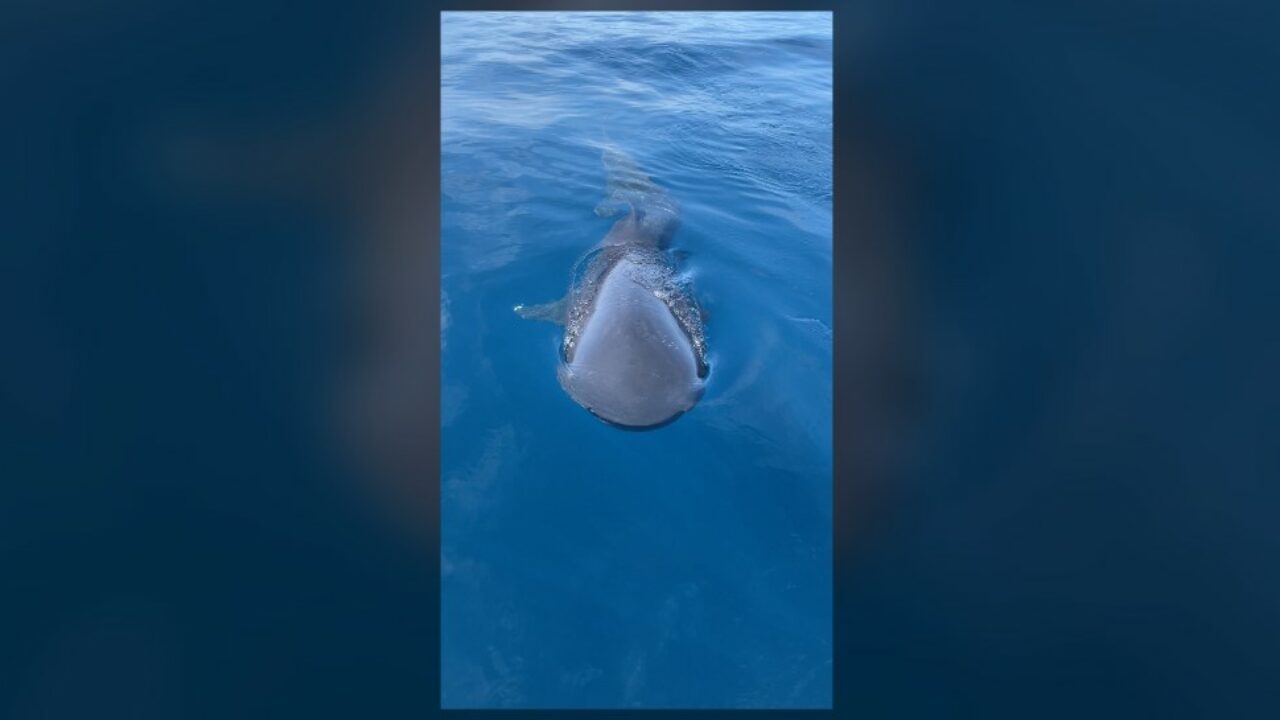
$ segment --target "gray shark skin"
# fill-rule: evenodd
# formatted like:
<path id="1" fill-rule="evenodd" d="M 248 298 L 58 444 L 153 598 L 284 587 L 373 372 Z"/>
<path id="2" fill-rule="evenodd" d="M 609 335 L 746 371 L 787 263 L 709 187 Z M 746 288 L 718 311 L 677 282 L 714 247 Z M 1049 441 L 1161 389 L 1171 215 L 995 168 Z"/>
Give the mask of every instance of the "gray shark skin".
<path id="1" fill-rule="evenodd" d="M 679 276 L 669 242 L 679 223 L 679 205 L 626 155 L 612 147 L 605 147 L 602 156 L 608 179 L 608 196 L 595 210 L 601 217 L 627 210 L 603 239 L 577 262 L 568 294 L 560 301 L 539 306 L 514 308 L 523 317 L 563 322 L 565 330 L 560 350 L 559 382 L 569 396 L 601 420 L 630 430 L 662 427 L 693 407 L 700 400 L 708 370 L 701 312 L 687 284 Z"/>

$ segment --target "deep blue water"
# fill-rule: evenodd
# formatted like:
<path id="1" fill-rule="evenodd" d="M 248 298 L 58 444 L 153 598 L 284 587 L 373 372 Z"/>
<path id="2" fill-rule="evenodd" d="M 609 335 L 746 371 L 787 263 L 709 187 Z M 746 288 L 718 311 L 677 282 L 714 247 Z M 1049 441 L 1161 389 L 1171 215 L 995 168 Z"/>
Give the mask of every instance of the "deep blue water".
<path id="1" fill-rule="evenodd" d="M 442 20 L 442 703 L 450 707 L 826 707 L 832 696 L 831 16 L 826 13 L 446 13 Z M 702 402 L 674 423 L 650 432 L 628 432 L 606 425 L 572 402 L 556 381 L 560 327 L 517 317 L 512 306 L 552 301 L 565 293 L 574 262 L 605 234 L 614 220 L 592 213 L 606 192 L 601 140 L 624 150 L 682 205 L 682 224 L 672 243 L 705 311 L 711 373 Z"/>

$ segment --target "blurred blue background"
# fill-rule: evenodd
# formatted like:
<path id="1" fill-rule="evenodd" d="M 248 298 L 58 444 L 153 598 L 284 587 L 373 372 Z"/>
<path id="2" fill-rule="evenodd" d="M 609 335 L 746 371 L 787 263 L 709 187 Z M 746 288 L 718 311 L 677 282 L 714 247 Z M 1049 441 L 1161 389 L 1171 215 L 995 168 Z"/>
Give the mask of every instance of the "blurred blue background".
<path id="1" fill-rule="evenodd" d="M 442 700 L 446 707 L 830 707 L 832 690 L 831 201 L 831 13 L 447 13 L 442 21 L 441 112 L 442 484 Z M 572 267 L 617 221 L 592 213 L 607 194 L 600 145 L 606 140 L 629 155 L 683 206 L 673 246 L 687 255 L 680 267 L 709 316 L 707 330 L 712 370 L 702 402 L 673 424 L 641 434 L 610 427 L 591 416 L 562 391 L 556 376 L 562 327 L 519 319 L 512 306 L 556 300 L 566 292 Z"/>
<path id="2" fill-rule="evenodd" d="M 1280 253 L 1276 9 L 1269 3 L 1015 3 L 854 3 L 835 12 L 833 301 L 835 534 L 834 702 L 841 711 L 908 717 L 1275 717 L 1280 594 L 1276 425 L 1280 352 L 1272 275 Z M 0 218 L 0 306 L 8 339 L 0 359 L 6 447 L 0 494 L 1 714 L 14 717 L 428 716 L 440 702 L 439 311 L 438 14 L 418 6 L 314 7 L 305 14 L 273 4 L 8 4 L 4 10 L 3 213 Z M 712 261 L 689 237 L 692 266 Z"/>

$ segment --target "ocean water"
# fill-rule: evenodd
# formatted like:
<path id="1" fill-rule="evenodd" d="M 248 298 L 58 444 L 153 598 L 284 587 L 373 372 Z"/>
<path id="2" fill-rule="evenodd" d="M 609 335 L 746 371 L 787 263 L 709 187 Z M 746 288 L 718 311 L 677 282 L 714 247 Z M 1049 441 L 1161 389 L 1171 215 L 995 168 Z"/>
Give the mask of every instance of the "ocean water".
<path id="1" fill-rule="evenodd" d="M 442 15 L 441 81 L 442 305 L 442 704 L 446 707 L 828 707 L 832 697 L 832 260 L 832 43 L 830 13 L 461 13 Z M 597 420 L 565 394 L 556 378 L 561 327 L 516 316 L 513 306 L 554 301 L 566 292 L 574 264 L 615 222 L 592 212 L 606 194 L 600 143 L 621 148 L 682 205 L 682 223 L 672 242 L 681 272 L 705 310 L 710 372 L 702 401 L 672 424 L 643 433 L 621 430 Z"/>

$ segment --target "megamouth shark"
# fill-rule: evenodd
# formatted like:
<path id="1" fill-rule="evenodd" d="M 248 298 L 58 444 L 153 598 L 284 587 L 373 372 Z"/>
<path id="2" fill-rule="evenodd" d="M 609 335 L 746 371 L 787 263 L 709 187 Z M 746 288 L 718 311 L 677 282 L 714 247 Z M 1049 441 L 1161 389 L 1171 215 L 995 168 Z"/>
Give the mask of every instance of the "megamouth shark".
<path id="1" fill-rule="evenodd" d="M 576 263 L 567 295 L 559 301 L 537 306 L 516 305 L 515 311 L 523 317 L 555 321 L 564 324 L 558 372 L 559 382 L 570 397 L 600 419 L 623 428 L 644 429 L 665 425 L 693 407 L 701 397 L 708 372 L 702 311 L 677 266 L 678 254 L 671 250 L 671 239 L 679 224 L 679 204 L 640 169 L 630 157 L 611 145 L 605 145 L 601 154 L 607 177 L 606 197 L 596 208 L 596 214 L 604 218 L 626 211 L 603 238 Z"/>

